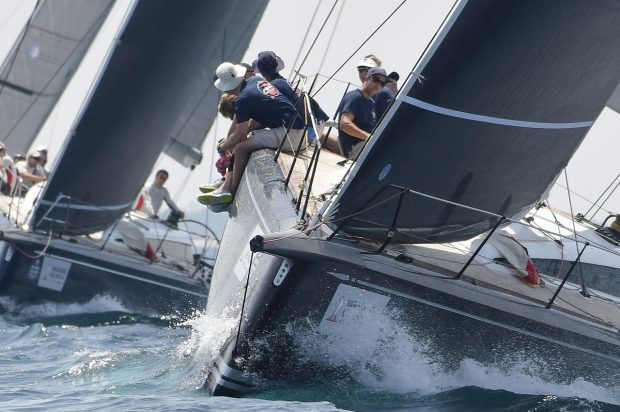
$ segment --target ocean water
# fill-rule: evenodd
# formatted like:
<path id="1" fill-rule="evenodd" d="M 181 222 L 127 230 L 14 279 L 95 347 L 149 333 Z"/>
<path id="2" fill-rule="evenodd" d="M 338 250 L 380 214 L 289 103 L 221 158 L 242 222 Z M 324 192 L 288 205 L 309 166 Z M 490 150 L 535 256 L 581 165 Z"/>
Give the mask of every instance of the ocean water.
<path id="1" fill-rule="evenodd" d="M 335 411 L 339 410 L 386 411 L 620 411 L 620 389 L 600 387 L 578 380 L 566 385 L 549 384 L 533 376 L 527 358 L 503 369 L 483 366 L 472 361 L 464 361 L 454 373 L 440 371 L 425 350 L 425 344 L 400 331 L 390 319 L 375 319 L 383 326 L 376 335 L 353 328 L 345 333 L 357 333 L 354 346 L 336 337 L 331 342 L 317 341 L 315 335 L 304 333 L 296 337 L 308 360 L 314 362 L 326 361 L 347 366 L 348 373 L 330 377 L 329 381 L 311 384 L 280 384 L 274 389 L 257 393 L 242 399 L 211 397 L 203 387 L 209 362 L 213 360 L 218 346 L 236 324 L 234 319 L 212 319 L 200 314 L 187 321 L 171 318 L 152 318 L 130 313 L 120 303 L 109 297 L 99 297 L 85 305 L 63 305 L 55 304 L 19 306 L 5 298 L 0 299 L 2 310 L 0 317 L 0 411 L 145 411 Z"/>

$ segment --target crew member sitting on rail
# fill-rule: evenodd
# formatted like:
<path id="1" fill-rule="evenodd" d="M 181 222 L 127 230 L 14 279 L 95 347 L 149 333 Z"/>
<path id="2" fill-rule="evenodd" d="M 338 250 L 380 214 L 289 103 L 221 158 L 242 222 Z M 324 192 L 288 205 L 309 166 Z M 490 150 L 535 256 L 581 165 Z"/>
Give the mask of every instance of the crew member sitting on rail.
<path id="1" fill-rule="evenodd" d="M 235 119 L 231 128 L 232 132 L 223 142 L 218 145 L 219 150 L 232 150 L 234 157 L 233 171 L 226 174 L 224 185 L 220 189 L 200 196 L 199 201 L 204 204 L 231 204 L 250 155 L 253 151 L 265 148 L 277 149 L 282 141 L 286 138 L 287 127 L 292 121 L 292 127 L 288 133 L 288 138 L 292 141 L 299 141 L 303 132 L 303 122 L 288 99 L 281 94 L 271 83 L 257 76 L 244 79 L 246 67 L 227 62 L 223 62 L 216 71 L 218 79 L 214 83 L 219 90 L 238 96 L 235 102 Z M 251 131 L 250 119 L 259 123 L 265 128 Z"/>

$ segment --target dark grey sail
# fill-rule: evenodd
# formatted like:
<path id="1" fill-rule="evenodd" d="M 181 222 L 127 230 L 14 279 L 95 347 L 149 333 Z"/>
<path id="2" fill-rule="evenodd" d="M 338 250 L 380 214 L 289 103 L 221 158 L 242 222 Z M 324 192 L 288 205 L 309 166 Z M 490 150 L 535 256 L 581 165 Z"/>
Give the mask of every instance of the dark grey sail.
<path id="1" fill-rule="evenodd" d="M 191 93 L 187 97 L 187 107 L 184 111 L 186 117 L 180 118 L 163 152 L 179 163 L 187 167 L 199 164 L 202 158 L 201 148 L 206 137 L 206 132 L 217 116 L 217 108 L 220 91 L 213 86 L 212 77 L 218 65 L 223 61 L 240 62 L 263 13 L 266 1 L 245 2 L 240 6 L 235 6 L 233 1 L 225 11 L 228 13 L 218 17 L 223 21 L 227 21 L 229 25 L 220 25 L 214 36 L 202 50 L 208 57 L 201 76 L 191 80 L 196 84 Z"/>
<path id="2" fill-rule="evenodd" d="M 42 2 L 38 5 L 18 41 L 7 57 L 0 70 L 0 140 L 6 144 L 9 153 L 24 152 L 31 146 L 45 120 L 75 72 L 113 5 L 113 0 L 84 1 L 80 0 L 55 0 Z"/>
<path id="3" fill-rule="evenodd" d="M 567 163 L 604 107 L 620 78 L 620 4 L 614 0 L 597 2 L 595 9 L 590 3 L 578 0 L 554 0 L 550 1 L 518 0 L 503 1 L 480 0 L 460 3 L 415 71 L 424 77 L 422 82 L 410 79 L 364 149 L 343 189 L 337 196 L 327 217 L 333 227 L 340 225 L 345 232 L 377 240 L 386 240 L 393 225 L 395 232 L 394 242 L 454 241 L 470 238 L 491 228 L 499 218 L 411 193 L 404 194 L 399 205 L 399 195 L 404 188 L 507 217 L 516 216 L 535 205 Z"/>
<path id="4" fill-rule="evenodd" d="M 618 85 L 614 91 L 612 95 L 608 101 L 607 104 L 608 107 L 617 112 L 620 113 L 620 85 Z"/>
<path id="5" fill-rule="evenodd" d="M 194 94 L 195 88 L 201 86 L 203 91 L 212 84 L 212 72 L 207 70 L 212 59 L 210 49 L 213 41 L 225 27 L 237 27 L 234 19 L 236 15 L 245 13 L 245 2 L 224 0 L 216 1 L 188 0 L 178 1 L 150 0 L 138 2 L 134 9 L 86 107 L 82 113 L 53 170 L 34 213 L 32 223 L 34 230 L 46 230 L 75 235 L 91 233 L 108 227 L 131 207 L 159 155 L 165 147 L 177 124 L 188 117 L 193 108 L 187 104 L 188 97 Z M 196 79 L 203 79 L 206 83 L 201 85 Z"/>

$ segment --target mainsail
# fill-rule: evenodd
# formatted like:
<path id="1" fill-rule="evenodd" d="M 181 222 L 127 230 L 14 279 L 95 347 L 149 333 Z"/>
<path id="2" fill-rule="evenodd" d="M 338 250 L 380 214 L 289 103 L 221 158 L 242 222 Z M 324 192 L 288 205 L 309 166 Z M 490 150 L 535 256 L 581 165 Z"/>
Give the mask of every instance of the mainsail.
<path id="1" fill-rule="evenodd" d="M 227 7 L 220 11 L 219 20 L 228 24 L 220 25 L 202 51 L 207 55 L 203 69 L 202 76 L 190 79 L 195 85 L 187 96 L 187 106 L 173 131 L 163 152 L 184 166 L 189 167 L 200 163 L 202 156 L 201 149 L 209 127 L 217 117 L 217 106 L 220 93 L 213 85 L 212 76 L 221 61 L 240 62 L 266 6 L 266 1 L 237 2 L 231 1 Z"/>
<path id="2" fill-rule="evenodd" d="M 366 146 L 346 183 L 332 204 L 327 220 L 345 232 L 383 241 L 395 232 L 394 242 L 454 241 L 470 238 L 491 228 L 500 218 L 453 204 L 445 203 L 407 191 L 399 204 L 400 194 L 407 189 L 507 217 L 519 216 L 538 202 L 567 163 L 604 107 L 620 78 L 620 4 L 613 0 L 592 3 L 575 0 L 536 1 L 532 0 L 479 0 L 459 3 L 429 50 L 414 71 L 420 77 L 412 76 Z"/>
<path id="3" fill-rule="evenodd" d="M 33 215 L 32 226 L 35 230 L 48 230 L 75 235 L 91 233 L 108 227 L 131 207 L 156 160 L 183 119 L 188 119 L 195 107 L 188 103 L 188 96 L 196 96 L 195 89 L 199 86 L 202 95 L 212 82 L 212 46 L 226 27 L 237 27 L 236 17 L 247 12 L 246 2 L 223 0 L 215 1 L 187 0 L 181 1 L 149 0 L 138 2 L 127 20 L 117 45 L 112 53 L 93 93 L 60 155 Z M 203 124 L 203 130 L 197 131 L 203 138 L 208 125 Z M 257 9 L 262 11 L 265 5 L 263 0 Z"/>
<path id="4" fill-rule="evenodd" d="M 31 146 L 45 120 L 73 75 L 113 5 L 113 0 L 83 1 L 77 0 L 44 1 L 38 5 L 20 38 L 7 57 L 0 71 L 0 139 L 7 147 L 9 153 L 24 152 Z"/>

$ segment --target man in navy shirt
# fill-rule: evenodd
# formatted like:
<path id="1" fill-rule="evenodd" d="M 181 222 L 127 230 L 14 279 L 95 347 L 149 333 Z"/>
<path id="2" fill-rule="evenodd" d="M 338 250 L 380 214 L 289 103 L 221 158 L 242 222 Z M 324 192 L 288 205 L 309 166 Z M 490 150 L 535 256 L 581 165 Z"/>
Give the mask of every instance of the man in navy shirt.
<path id="1" fill-rule="evenodd" d="M 224 61 L 216 70 L 217 79 L 213 84 L 220 90 L 236 96 L 235 105 L 235 117 L 227 138 L 217 146 L 220 151 L 232 151 L 234 158 L 233 170 L 227 173 L 222 187 L 212 192 L 199 195 L 198 200 L 204 204 L 228 204 L 232 202 L 250 155 L 253 151 L 265 148 L 277 148 L 285 137 L 288 124 L 293 124 L 288 136 L 293 140 L 300 139 L 299 134 L 303 134 L 303 122 L 296 114 L 295 109 L 289 100 L 269 82 L 257 76 L 244 79 L 246 67 Z M 254 130 L 254 123 L 259 123 L 264 129 Z"/>
<path id="2" fill-rule="evenodd" d="M 368 139 L 377 122 L 377 118 L 375 108 L 375 104 L 372 98 L 387 84 L 388 80 L 387 74 L 383 69 L 377 68 L 370 68 L 366 79 L 360 88 L 346 93 L 341 102 L 339 110 L 340 115 L 339 126 L 339 134 L 338 138 L 340 147 L 344 155 L 350 158 L 356 156 L 363 146 L 363 142 Z"/>
<path id="3" fill-rule="evenodd" d="M 397 81 L 399 80 L 399 76 L 397 72 L 393 72 L 388 75 L 388 83 L 378 94 L 374 96 L 375 106 L 377 119 L 380 120 L 387 109 L 390 105 L 394 99 L 397 93 Z"/>

